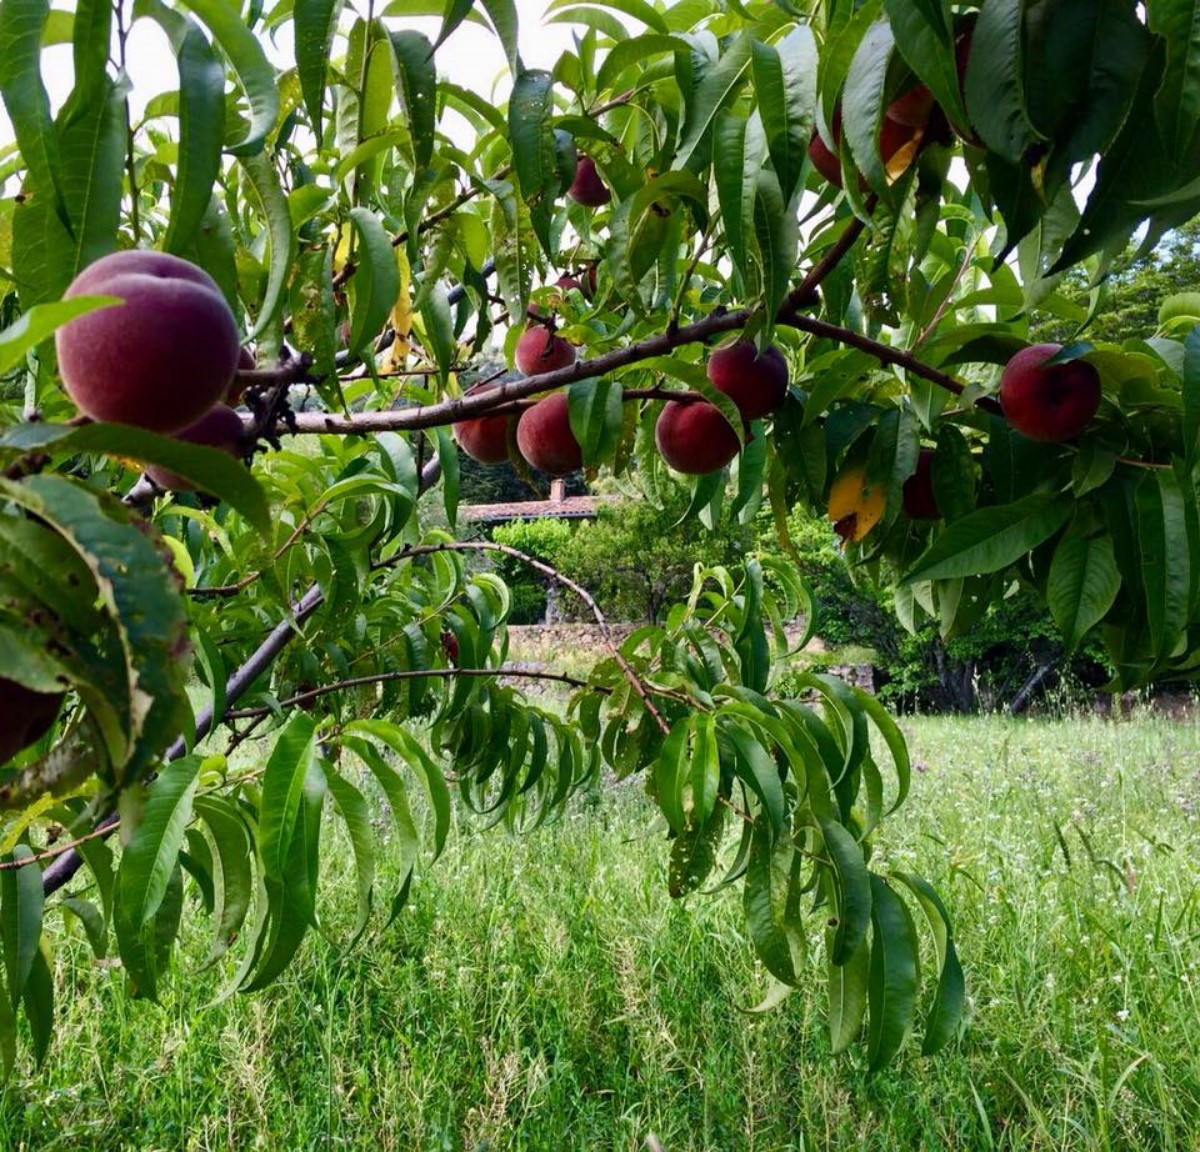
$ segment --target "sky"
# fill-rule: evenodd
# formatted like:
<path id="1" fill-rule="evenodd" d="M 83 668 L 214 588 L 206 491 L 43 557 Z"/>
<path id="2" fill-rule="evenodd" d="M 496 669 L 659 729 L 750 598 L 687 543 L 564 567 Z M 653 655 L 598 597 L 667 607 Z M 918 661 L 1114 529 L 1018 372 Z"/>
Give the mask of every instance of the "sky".
<path id="1" fill-rule="evenodd" d="M 497 38 L 476 24 L 462 23 L 436 55 L 439 76 L 489 97 L 507 92 L 509 81 L 504 55 Z M 127 46 L 127 69 L 133 85 L 131 104 L 135 123 L 151 97 L 179 87 L 175 60 L 165 35 L 154 21 L 144 17 L 134 23 Z M 573 45 L 570 25 L 543 23 L 544 0 L 515 0 L 519 16 L 521 56 L 527 67 L 552 68 L 561 53 Z M 73 85 L 72 50 L 69 44 L 51 46 L 43 52 L 42 73 L 54 111 L 61 107 Z M 289 67 L 295 64 L 290 24 L 286 24 L 275 43 L 265 44 L 275 65 Z M 411 28 L 423 32 L 433 41 L 440 30 L 440 17 L 407 17 L 402 20 L 388 20 L 389 26 Z M 0 105 L 0 144 L 11 143 L 13 136 L 10 124 Z M 351 2 L 347 8 L 365 11 L 366 4 Z M 59 0 L 55 6 L 70 10 L 71 5 Z M 343 16 L 343 27 L 348 27 L 350 16 Z"/>

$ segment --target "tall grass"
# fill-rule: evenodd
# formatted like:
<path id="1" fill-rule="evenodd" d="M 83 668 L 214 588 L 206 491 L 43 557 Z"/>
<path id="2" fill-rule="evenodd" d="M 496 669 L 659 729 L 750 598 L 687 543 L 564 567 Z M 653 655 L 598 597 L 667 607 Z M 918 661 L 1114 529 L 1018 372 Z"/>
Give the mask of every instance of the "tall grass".
<path id="1" fill-rule="evenodd" d="M 118 966 L 93 960 L 81 940 L 56 928 L 61 1030 L 41 1072 L 23 1062 L 0 1102 L 0 1149 L 638 1149 L 652 1132 L 664 1149 L 1192 1149 L 1200 1146 L 1200 950 L 1196 893 L 1200 882 L 1200 727 L 1147 717 L 1131 723 L 924 719 L 908 724 L 918 772 L 912 801 L 879 842 L 879 859 L 926 874 L 948 897 L 967 970 L 972 1020 L 961 1042 L 933 1061 L 909 1049 L 895 1067 L 869 1078 L 859 1055 L 829 1056 L 817 949 L 811 985 L 765 1016 L 748 1013 L 767 986 L 744 935 L 734 894 L 672 902 L 665 893 L 666 843 L 637 787 L 618 787 L 577 806 L 563 822 L 519 840 L 460 827 L 445 858 L 423 875 L 398 922 L 345 953 L 354 900 L 349 861 L 337 851 L 326 856 L 327 922 L 275 988 L 205 1008 L 231 973 L 199 971 L 208 925 L 197 916 L 159 1007 L 127 999 Z"/>

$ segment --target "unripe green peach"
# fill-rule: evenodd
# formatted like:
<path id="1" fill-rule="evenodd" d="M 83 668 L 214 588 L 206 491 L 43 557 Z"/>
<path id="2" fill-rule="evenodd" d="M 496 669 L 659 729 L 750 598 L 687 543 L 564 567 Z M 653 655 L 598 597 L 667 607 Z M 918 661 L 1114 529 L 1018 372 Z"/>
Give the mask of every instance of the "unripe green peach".
<path id="1" fill-rule="evenodd" d="M 82 412 L 94 420 L 131 424 L 162 433 L 178 432 L 192 424 L 224 397 L 237 370 L 241 351 L 235 318 L 215 282 L 204 270 L 180 258 L 156 251 L 130 250 L 106 256 L 86 268 L 67 289 L 66 296 L 108 295 L 120 298 L 124 303 L 79 316 L 56 331 L 56 347 L 64 386 Z"/>

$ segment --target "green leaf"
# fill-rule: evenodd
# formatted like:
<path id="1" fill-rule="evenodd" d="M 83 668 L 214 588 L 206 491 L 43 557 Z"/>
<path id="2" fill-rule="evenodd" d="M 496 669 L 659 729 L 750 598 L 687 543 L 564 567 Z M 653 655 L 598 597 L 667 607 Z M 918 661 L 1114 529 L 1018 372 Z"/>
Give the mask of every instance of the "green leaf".
<path id="1" fill-rule="evenodd" d="M 1031 123 L 1026 106 L 1023 84 L 1022 33 L 1022 5 L 1020 0 L 992 0 L 983 7 L 973 32 L 972 44 L 965 80 L 965 94 L 971 124 L 991 151 L 1009 164 L 1019 168 L 1026 163 L 1027 153 L 1044 139 Z"/>
<path id="2" fill-rule="evenodd" d="M 103 99 L 109 80 L 106 68 L 111 50 L 112 6 L 102 0 L 79 0 L 74 6 L 74 17 L 71 35 L 75 86 L 63 107 L 62 118 L 65 122 L 73 119 L 81 108 Z"/>
<path id="3" fill-rule="evenodd" d="M 81 897 L 67 897 L 61 901 L 61 907 L 75 917 L 83 928 L 96 959 L 105 959 L 107 954 L 107 926 L 103 912 L 96 904 Z"/>
<path id="4" fill-rule="evenodd" d="M 248 335 L 251 340 L 268 330 L 282 310 L 285 301 L 288 276 L 295 254 L 296 243 L 286 196 L 283 191 L 278 172 L 273 161 L 264 153 L 241 158 L 240 164 L 248 179 L 245 185 L 247 200 L 253 203 L 267 228 L 269 240 L 269 269 L 266 289 L 259 313 Z"/>
<path id="5" fill-rule="evenodd" d="M 205 964 L 210 964 L 224 954 L 238 936 L 251 904 L 253 893 L 253 879 L 251 863 L 253 851 L 249 829 L 239 811 L 225 798 L 201 796 L 194 801 L 195 814 L 207 825 L 214 849 L 214 882 L 213 939 Z"/>
<path id="6" fill-rule="evenodd" d="M 754 268 L 750 255 L 754 224 L 754 210 L 759 170 L 762 164 L 765 142 L 760 122 L 753 118 L 749 121 L 731 109 L 720 109 L 715 120 L 713 138 L 714 174 L 726 239 L 735 267 L 741 275 L 749 293 L 755 283 Z"/>
<path id="7" fill-rule="evenodd" d="M 401 887 L 392 905 L 392 916 L 399 909 L 407 892 L 418 850 L 418 834 L 410 809 L 405 786 L 398 772 L 387 763 L 369 740 L 355 737 L 345 737 L 342 743 L 367 765 L 383 792 L 395 826 L 396 840 L 397 871 L 401 879 Z"/>
<path id="8" fill-rule="evenodd" d="M 143 927 L 157 912 L 165 894 L 187 827 L 191 821 L 193 799 L 198 779 L 199 759 L 193 755 L 170 762 L 148 790 L 146 805 L 141 821 L 124 849 L 118 874 L 118 912 L 135 929 Z"/>
<path id="9" fill-rule="evenodd" d="M 279 89 L 274 71 L 266 56 L 262 46 L 235 6 L 227 0 L 183 0 L 184 4 L 208 27 L 221 50 L 230 63 L 249 102 L 250 120 L 245 138 L 227 150 L 232 155 L 244 158 L 253 157 L 262 152 L 267 136 L 275 126 L 279 115 Z"/>
<path id="10" fill-rule="evenodd" d="M 795 266 L 798 238 L 798 225 L 795 211 L 784 200 L 774 173 L 763 169 L 758 174 L 754 211 L 755 234 L 763 267 L 764 310 L 768 321 L 766 328 L 769 338 L 772 328 L 771 322 L 790 287 L 790 278 Z"/>
<path id="11" fill-rule="evenodd" d="M 898 51 L 917 76 L 931 91 L 937 103 L 954 124 L 967 128 L 969 121 L 960 90 L 955 51 L 953 21 L 951 7 L 947 0 L 932 0 L 928 3 L 915 3 L 910 0 L 885 0 L 885 5 Z"/>
<path id="12" fill-rule="evenodd" d="M 53 125 L 48 96 L 42 80 L 40 65 L 41 35 L 49 10 L 48 0 L 6 0 L 0 7 L 0 90 L 22 157 L 33 183 L 50 196 L 59 214 L 63 213 L 59 183 L 58 138 Z"/>
<path id="13" fill-rule="evenodd" d="M 352 281 L 351 331 L 348 349 L 357 355 L 379 335 L 389 318 L 400 292 L 400 277 L 395 254 L 389 237 L 378 217 L 366 208 L 353 208 L 350 214 L 358 238 L 357 257 L 357 272 Z"/>
<path id="14" fill-rule="evenodd" d="M 426 337 L 437 367 L 439 381 L 444 387 L 454 366 L 458 348 L 454 337 L 453 318 L 445 283 L 440 280 L 431 284 L 428 293 L 423 288 L 420 309 Z"/>
<path id="15" fill-rule="evenodd" d="M 644 34 L 619 41 L 608 51 L 596 77 L 596 89 L 599 94 L 611 91 L 627 69 L 635 66 L 648 64 L 651 60 L 668 52 L 677 53 L 690 53 L 690 48 L 686 41 L 677 36 L 655 33 Z"/>
<path id="16" fill-rule="evenodd" d="M 732 745 L 736 755 L 735 771 L 757 797 L 766 816 L 772 837 L 776 837 L 783 831 L 786 812 L 786 802 L 783 784 L 779 769 L 771 755 L 755 737 L 738 724 L 730 723 L 720 729 Z"/>
<path id="17" fill-rule="evenodd" d="M 95 99 L 82 108 L 74 119 L 67 121 L 61 115 L 59 127 L 59 182 L 72 234 L 70 274 L 72 278 L 84 267 L 113 250 L 121 218 L 122 178 L 126 141 L 125 108 L 126 84 L 109 81 Z"/>
<path id="18" fill-rule="evenodd" d="M 829 957 L 831 964 L 838 965 L 847 963 L 863 942 L 871 922 L 872 906 L 871 878 L 861 848 L 852 835 L 838 822 L 827 817 L 817 817 L 829 860 L 837 922 Z"/>
<path id="19" fill-rule="evenodd" d="M 746 79 L 750 69 L 751 57 L 751 38 L 745 33 L 740 33 L 732 42 L 716 64 L 706 72 L 689 104 L 681 140 L 672 166 L 677 169 L 685 168 L 697 151 L 713 124 L 719 111 L 730 103 Z"/>
<path id="20" fill-rule="evenodd" d="M 880 128 L 885 108 L 884 96 L 887 72 L 894 45 L 890 24 L 882 18 L 868 28 L 855 53 L 848 72 L 842 102 L 842 118 L 843 132 L 855 162 L 871 187 L 882 196 L 888 195 L 889 183 L 879 145 Z"/>
<path id="21" fill-rule="evenodd" d="M 471 13 L 473 8 L 472 0 L 446 0 L 443 15 L 443 23 L 438 36 L 431 50 L 431 55 L 438 49 Z"/>
<path id="22" fill-rule="evenodd" d="M 1185 466 L 1190 473 L 1200 458 L 1200 325 L 1196 325 L 1189 333 L 1184 342 L 1184 349 L 1182 383 L 1184 454 Z"/>
<path id="23" fill-rule="evenodd" d="M 434 859 L 441 855 L 450 828 L 451 814 L 450 794 L 442 770 L 411 735 L 397 725 L 375 720 L 359 720 L 345 727 L 344 736 L 362 735 L 380 741 L 401 757 L 423 782 L 435 818 L 434 845 Z"/>
<path id="24" fill-rule="evenodd" d="M 280 881 L 284 879 L 292 841 L 296 828 L 307 778 L 316 760 L 315 738 L 316 720 L 303 713 L 294 711 L 277 736 L 263 779 L 261 807 L 259 815 L 259 849 L 265 876 L 268 880 Z"/>
<path id="25" fill-rule="evenodd" d="M 0 332 L 0 374 L 5 374 L 22 362 L 28 353 L 70 320 L 90 312 L 119 304 L 119 298 L 106 296 L 79 296 L 64 300 L 34 305 L 26 311 L 11 325 Z"/>
<path id="26" fill-rule="evenodd" d="M 265 537 L 271 532 L 271 515 L 264 491 L 240 461 L 217 449 L 184 442 L 128 425 L 92 424 L 78 426 L 24 423 L 0 431 L 0 455 L 10 452 L 21 455 L 42 450 L 71 455 L 83 453 L 101 453 L 124 459 L 167 467 L 223 500 L 236 509 Z"/>
<path id="27" fill-rule="evenodd" d="M 433 57 L 433 49 L 426 37 L 417 31 L 389 32 L 397 68 L 397 83 L 413 144 L 414 159 L 419 167 L 427 167 L 432 163 L 436 120 L 437 78 Z"/>
<path id="28" fill-rule="evenodd" d="M 1073 507 L 1072 501 L 1055 493 L 1035 493 L 1011 504 L 982 508 L 948 525 L 904 576 L 904 582 L 955 578 L 1001 571 L 1055 534 L 1066 521 Z"/>
<path id="29" fill-rule="evenodd" d="M 826 965 L 829 1020 L 831 1047 L 834 1055 L 845 1051 L 859 1034 L 867 1007 L 871 949 L 865 940 L 839 965 L 829 960 Z M 827 933 L 827 940 L 832 940 L 833 931 Z"/>
<path id="30" fill-rule="evenodd" d="M 322 810 L 326 788 L 324 775 L 314 756 L 305 760 L 305 771 L 301 784 L 284 866 L 278 876 L 264 875 L 268 906 L 267 932 L 251 979 L 242 985 L 243 992 L 251 992 L 266 987 L 284 971 L 295 955 L 309 927 L 316 925 L 315 905 L 319 866 L 319 843 Z"/>
<path id="31" fill-rule="evenodd" d="M 567 391 L 569 420 L 572 434 L 581 446 L 585 466 L 594 467 L 610 456 L 620 439 L 623 426 L 622 388 L 620 384 L 607 378 L 589 378 L 571 384 Z"/>
<path id="32" fill-rule="evenodd" d="M 1046 594 L 1050 612 L 1063 635 L 1067 654 L 1074 651 L 1087 633 L 1106 616 L 1120 591 L 1121 579 L 1114 555 L 1112 540 L 1109 535 L 1086 537 L 1067 533 L 1058 544 L 1050 568 Z"/>
<path id="33" fill-rule="evenodd" d="M 43 938 L 38 944 L 23 995 L 25 1013 L 30 1029 L 36 1063 L 40 1066 L 45 1058 L 53 1034 L 54 1012 L 54 986 L 51 955 L 48 941 Z"/>
<path id="34" fill-rule="evenodd" d="M 482 0 L 482 5 L 491 21 L 497 35 L 504 47 L 510 71 L 516 76 L 522 68 L 519 52 L 519 32 L 517 8 L 513 0 Z"/>
<path id="35" fill-rule="evenodd" d="M 1200 4 L 1195 0 L 1151 0 L 1146 6 L 1150 30 L 1165 39 L 1167 44 L 1167 59 L 1154 101 L 1156 123 L 1170 154 L 1182 160 L 1194 143 L 1200 119 Z"/>
<path id="36" fill-rule="evenodd" d="M 806 949 L 799 911 L 801 857 L 785 838 L 773 842 L 766 820 L 756 821 L 744 886 L 744 913 L 756 953 L 770 973 L 784 983 L 794 986 L 798 981 Z"/>
<path id="37" fill-rule="evenodd" d="M 117 942 L 123 964 L 138 993 L 156 999 L 159 949 L 156 930 L 156 917 L 163 904 L 176 868 L 185 832 L 191 821 L 193 800 L 198 780 L 199 758 L 189 755 L 169 764 L 148 790 L 145 808 L 140 822 L 124 850 L 118 871 L 114 915 Z"/>
<path id="38" fill-rule="evenodd" d="M 686 759 L 694 717 L 688 716 L 676 721 L 660 746 L 652 770 L 653 793 L 668 825 L 674 833 L 681 834 L 686 826 L 686 818 L 683 806 L 683 790 L 687 775 L 687 764 Z"/>
<path id="39" fill-rule="evenodd" d="M 163 250 L 180 255 L 186 254 L 207 211 L 215 182 L 219 174 L 225 130 L 225 72 L 208 41 L 194 21 L 155 0 L 136 0 L 135 13 L 149 16 L 158 22 L 168 36 L 178 64 L 180 105 L 179 156 L 167 230 L 163 243 Z"/>
<path id="40" fill-rule="evenodd" d="M 766 135 L 768 148 L 785 203 L 790 202 L 803 170 L 813 126 L 816 98 L 817 48 L 811 29 L 806 25 L 799 25 L 774 47 L 755 40 L 752 44 L 752 65 L 756 100 Z"/>
<path id="41" fill-rule="evenodd" d="M 1172 655 L 1182 638 L 1188 621 L 1191 562 L 1182 491 L 1174 473 L 1162 471 L 1148 474 L 1138 483 L 1135 495 L 1138 543 L 1151 649 L 1159 658 Z"/>
<path id="42" fill-rule="evenodd" d="M 361 792 L 329 765 L 322 762 L 327 785 L 337 808 L 347 826 L 355 862 L 357 885 L 358 912 L 352 938 L 357 939 L 365 929 L 370 916 L 376 867 L 375 848 L 375 837 L 372 827 L 371 810 Z"/>
<path id="43" fill-rule="evenodd" d="M 518 71 L 508 109 L 508 125 L 518 186 L 525 202 L 531 204 L 546 196 L 553 197 L 558 185 L 558 178 L 552 118 L 553 104 L 553 77 L 547 70 L 537 69 Z"/>
<path id="44" fill-rule="evenodd" d="M 957 1033 L 962 1022 L 965 1006 L 965 978 L 955 949 L 950 920 L 942 901 L 930 884 L 922 878 L 898 871 L 894 877 L 907 885 L 917 898 L 934 939 L 939 973 L 938 984 L 934 1000 L 925 1023 L 925 1037 L 922 1048 L 922 1055 L 932 1055 L 941 1050 Z"/>
<path id="45" fill-rule="evenodd" d="M 294 0 L 293 15 L 297 69 L 305 105 L 319 149 L 323 143 L 323 107 L 328 66 L 338 22 L 345 0 Z"/>
<path id="46" fill-rule="evenodd" d="M 41 937 L 44 902 L 41 866 L 31 862 L 14 869 L 7 869 L 0 875 L 1 913 L 0 928 L 8 990 L 14 1009 L 19 1002 L 31 974 Z M 10 858 L 15 862 L 31 859 L 33 852 L 25 845 L 17 845 Z"/>
<path id="47" fill-rule="evenodd" d="M 871 874 L 873 934 L 871 948 L 868 995 L 869 1014 L 868 1037 L 869 1070 L 875 1071 L 889 1063 L 899 1051 L 913 1023 L 919 978 L 917 937 L 911 915 L 907 907 L 884 879 Z"/>

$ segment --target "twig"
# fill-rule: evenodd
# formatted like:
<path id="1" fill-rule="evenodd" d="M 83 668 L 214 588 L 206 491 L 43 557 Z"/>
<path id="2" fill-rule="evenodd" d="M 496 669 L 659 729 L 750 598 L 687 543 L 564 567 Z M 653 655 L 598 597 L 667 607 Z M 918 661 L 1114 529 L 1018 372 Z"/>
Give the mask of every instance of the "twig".
<path id="1" fill-rule="evenodd" d="M 326 695 L 361 686 L 429 677 L 440 678 L 474 677 L 479 678 L 521 678 L 554 681 L 580 688 L 590 687 L 603 694 L 610 694 L 612 690 L 600 685 L 590 685 L 588 681 L 564 674 L 502 666 L 494 668 L 472 668 L 444 667 L 421 670 L 398 670 L 350 678 L 309 690 L 279 701 L 276 706 L 263 706 L 227 711 L 225 720 L 261 718 L 275 713 L 277 709 L 302 705 Z"/>
<path id="2" fill-rule="evenodd" d="M 586 589 L 553 567 L 524 552 L 506 545 L 487 541 L 456 541 L 408 547 L 389 558 L 375 563 L 372 568 L 379 569 L 420 556 L 450 551 L 468 551 L 495 552 L 511 556 L 570 590 L 588 607 L 597 622 L 606 646 L 644 706 L 664 734 L 671 730 L 649 697 L 650 692 L 617 645 L 607 621 L 596 601 Z"/>
<path id="3" fill-rule="evenodd" d="M 417 234 L 421 235 L 452 215 L 460 208 L 481 193 L 482 189 L 477 185 L 470 185 L 458 194 L 442 208 L 432 213 L 417 225 Z M 332 279 L 331 286 L 335 290 L 343 286 L 357 271 L 357 264 L 349 260 Z M 392 247 L 398 247 L 407 242 L 411 234 L 408 229 L 391 238 Z M 512 171 L 512 165 L 504 165 L 490 179 L 494 181 L 502 179 Z"/>
<path id="4" fill-rule="evenodd" d="M 820 260 L 807 274 L 799 286 L 790 293 L 784 302 L 784 308 L 792 313 L 815 302 L 816 291 L 819 286 L 851 249 L 865 228 L 865 221 L 855 216 L 847 225 L 841 235 Z M 874 207 L 875 197 L 871 196 L 866 205 L 868 212 Z"/>

